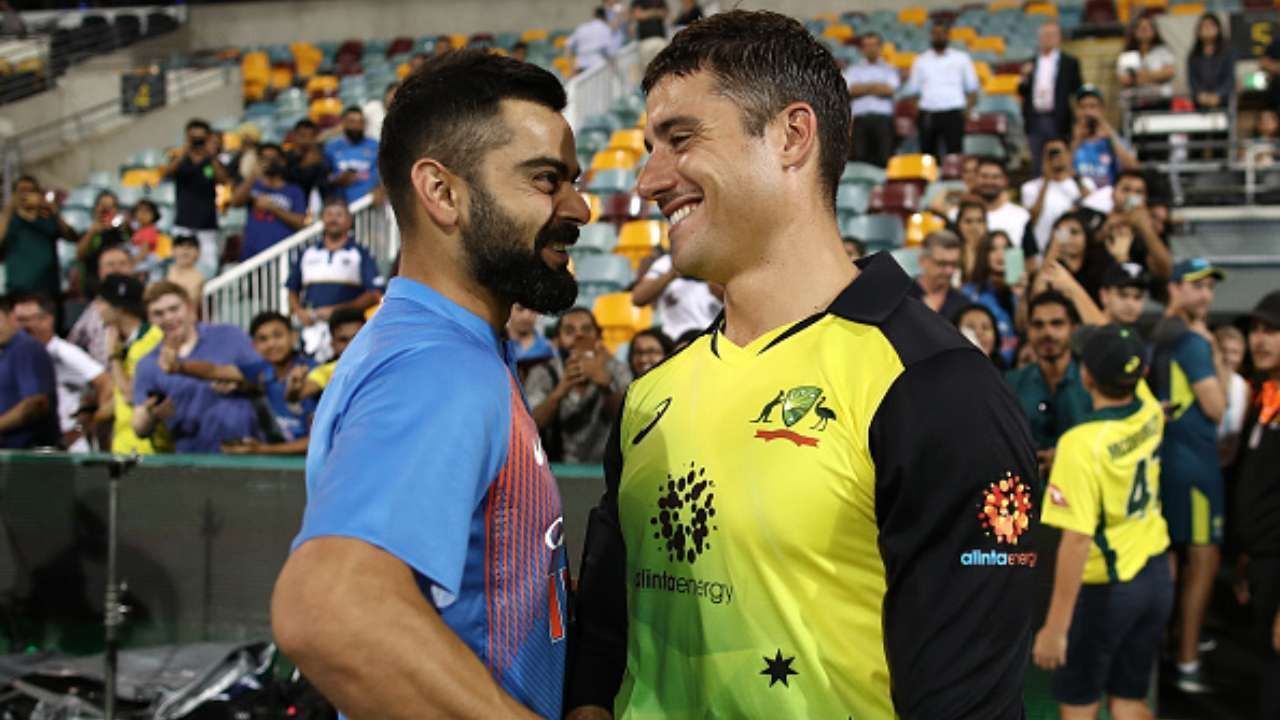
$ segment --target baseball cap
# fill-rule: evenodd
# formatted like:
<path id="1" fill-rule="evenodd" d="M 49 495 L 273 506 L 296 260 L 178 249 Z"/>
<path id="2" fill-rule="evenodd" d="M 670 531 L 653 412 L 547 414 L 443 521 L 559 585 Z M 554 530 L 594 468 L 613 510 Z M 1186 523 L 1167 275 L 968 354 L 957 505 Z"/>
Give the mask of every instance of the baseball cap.
<path id="1" fill-rule="evenodd" d="M 1145 374 L 1146 362 L 1146 347 L 1136 331 L 1119 325 L 1109 325 L 1089 327 L 1077 333 L 1073 343 L 1078 349 L 1084 365 L 1098 384 L 1121 388 L 1134 388 Z"/>
<path id="2" fill-rule="evenodd" d="M 1202 257 L 1193 257 L 1179 262 L 1174 265 L 1171 280 L 1177 282 L 1201 280 L 1206 277 L 1213 277 L 1218 280 L 1223 280 L 1226 276 L 1225 272 L 1212 264 L 1206 259 Z"/>
<path id="3" fill-rule="evenodd" d="M 1280 290 L 1276 290 L 1268 294 L 1261 299 L 1249 315 L 1251 319 L 1257 320 L 1261 321 L 1274 328 L 1280 329 Z"/>
<path id="4" fill-rule="evenodd" d="M 1130 287 L 1145 290 L 1150 287 L 1150 279 L 1142 266 L 1136 263 L 1127 262 L 1125 263 L 1113 263 L 1105 271 L 1101 280 L 1101 287 L 1108 288 L 1115 288 Z"/>
<path id="5" fill-rule="evenodd" d="M 1093 84 L 1083 84 L 1077 91 L 1075 96 L 1077 101 L 1090 96 L 1098 98 L 1100 100 L 1105 100 L 1104 96 L 1100 88 Z"/>
<path id="6" fill-rule="evenodd" d="M 101 282 L 99 290 L 99 297 L 114 307 L 121 307 L 135 310 L 141 307 L 144 291 L 144 285 L 137 279 L 129 275 L 113 274 L 108 276 Z"/>

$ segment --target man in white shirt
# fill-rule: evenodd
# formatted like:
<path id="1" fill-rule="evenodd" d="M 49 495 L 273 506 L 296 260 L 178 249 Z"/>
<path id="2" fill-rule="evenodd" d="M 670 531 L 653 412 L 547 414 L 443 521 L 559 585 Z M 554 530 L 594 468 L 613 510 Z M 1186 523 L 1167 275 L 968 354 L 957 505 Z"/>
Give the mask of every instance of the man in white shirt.
<path id="1" fill-rule="evenodd" d="M 380 140 L 382 124 L 386 114 L 386 110 L 390 105 L 399 86 L 399 82 L 392 82 L 385 88 L 383 97 L 379 100 L 369 100 L 360 107 L 365 117 L 366 136 L 375 140 Z"/>
<path id="2" fill-rule="evenodd" d="M 71 452 L 91 452 L 90 437 L 96 437 L 96 429 L 100 423 L 110 423 L 113 416 L 113 384 L 107 370 L 85 351 L 54 333 L 56 306 L 48 297 L 37 295 L 26 295 L 15 300 L 14 317 L 24 331 L 45 346 L 53 362 L 57 387 L 57 418 L 64 446 Z M 79 412 L 82 407 L 95 405 L 96 409 L 90 417 Z"/>
<path id="3" fill-rule="evenodd" d="M 655 260 L 645 275 L 634 287 L 632 293 L 633 303 L 637 306 L 656 305 L 662 331 L 673 340 L 678 340 L 683 334 L 692 330 L 700 331 L 710 326 L 722 309 L 722 301 L 706 282 L 684 277 L 674 268 L 671 255 L 667 254 Z"/>
<path id="4" fill-rule="evenodd" d="M 1034 228 L 1037 254 L 1042 254 L 1049 243 L 1054 222 L 1063 214 L 1072 210 L 1083 198 L 1096 189 L 1092 181 L 1074 173 L 1068 144 L 1060 137 L 1047 140 L 1043 145 L 1042 176 L 1025 182 L 1021 188 L 1021 203 L 1029 212 Z"/>
<path id="5" fill-rule="evenodd" d="M 1055 137 L 1068 137 L 1074 123 L 1072 99 L 1083 83 L 1079 61 L 1074 57 L 1061 51 L 1061 28 L 1052 22 L 1041 26 L 1038 32 L 1038 52 L 1034 60 L 1024 65 L 1019 90 L 1023 100 L 1023 111 L 1031 154 L 1033 176 L 1040 173 L 1044 142 Z"/>
<path id="6" fill-rule="evenodd" d="M 1026 209 L 1008 201 L 1005 194 L 1008 184 L 1007 172 L 1002 161 L 996 158 L 984 157 L 979 160 L 977 171 L 976 193 L 986 206 L 988 231 L 1005 231 L 1014 247 L 1021 246 L 1025 230 L 1031 216 Z"/>
<path id="7" fill-rule="evenodd" d="M 894 148 L 893 96 L 900 84 L 899 71 L 881 58 L 882 40 L 878 33 L 868 32 L 860 37 L 860 47 L 865 62 L 849 66 L 843 74 L 851 99 L 851 112 L 854 118 L 854 126 L 852 142 L 854 159 L 884 168 Z"/>
<path id="8" fill-rule="evenodd" d="M 922 53 L 915 59 L 907 85 L 909 92 L 918 94 L 920 111 L 918 121 L 921 152 L 934 155 L 940 160 L 944 154 L 962 154 L 966 110 L 972 106 L 979 88 L 979 80 L 968 53 L 948 47 L 950 24 L 934 21 L 930 31 L 931 50 Z"/>
<path id="9" fill-rule="evenodd" d="M 565 47 L 568 54 L 575 61 L 575 73 L 581 73 L 603 64 L 616 53 L 619 47 L 617 36 L 606 20 L 606 10 L 602 7 L 596 7 L 592 19 L 578 26 L 570 36 Z"/>

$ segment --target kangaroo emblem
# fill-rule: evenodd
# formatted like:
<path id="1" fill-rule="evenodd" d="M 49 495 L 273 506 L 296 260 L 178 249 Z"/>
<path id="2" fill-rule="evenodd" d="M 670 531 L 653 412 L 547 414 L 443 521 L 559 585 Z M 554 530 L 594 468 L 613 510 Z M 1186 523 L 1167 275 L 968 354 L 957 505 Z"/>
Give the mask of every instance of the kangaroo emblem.
<path id="1" fill-rule="evenodd" d="M 820 398 L 814 410 L 815 414 L 819 419 L 810 429 L 824 431 L 829 421 L 837 419 L 836 413 L 824 405 L 825 400 L 825 396 Z"/>
<path id="2" fill-rule="evenodd" d="M 759 415 L 752 423 L 767 423 L 771 422 L 770 417 L 773 411 L 784 401 L 785 393 L 783 390 L 779 390 L 777 396 L 763 407 Z"/>

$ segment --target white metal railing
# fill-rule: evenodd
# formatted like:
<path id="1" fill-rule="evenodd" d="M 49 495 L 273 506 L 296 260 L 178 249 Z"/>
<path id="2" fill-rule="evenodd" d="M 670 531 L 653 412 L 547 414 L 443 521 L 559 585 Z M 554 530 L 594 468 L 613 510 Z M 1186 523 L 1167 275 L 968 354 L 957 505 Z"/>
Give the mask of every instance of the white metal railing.
<path id="1" fill-rule="evenodd" d="M 206 283 L 202 299 L 203 317 L 206 322 L 229 323 L 247 329 L 254 315 L 266 311 L 275 311 L 289 315 L 288 291 L 285 285 L 291 268 L 306 246 L 322 236 L 323 224 L 315 222 Z M 367 249 L 381 268 L 387 267 L 399 251 L 399 234 L 387 205 L 373 203 L 373 195 L 367 195 L 349 206 L 353 216 L 353 238 Z"/>
<path id="2" fill-rule="evenodd" d="M 576 132 L 588 118 L 608 112 L 614 101 L 634 91 L 638 85 L 643 68 L 639 68 L 639 55 L 637 42 L 627 44 L 607 62 L 574 76 L 566 84 L 567 104 L 565 115 Z"/>

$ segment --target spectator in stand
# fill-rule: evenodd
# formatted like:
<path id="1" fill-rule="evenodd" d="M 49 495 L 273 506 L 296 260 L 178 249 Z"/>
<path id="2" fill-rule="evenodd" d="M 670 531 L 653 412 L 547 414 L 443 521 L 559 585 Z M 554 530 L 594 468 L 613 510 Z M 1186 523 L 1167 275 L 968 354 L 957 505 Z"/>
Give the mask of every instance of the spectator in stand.
<path id="1" fill-rule="evenodd" d="M 961 153 L 966 111 L 972 107 L 979 88 L 979 81 L 970 56 L 965 52 L 949 47 L 950 23 L 934 21 L 930 30 L 930 50 L 919 54 L 913 63 L 907 85 L 907 94 L 919 94 L 919 111 L 918 122 L 921 152 L 934 155 L 939 161 L 946 154 Z"/>
<path id="2" fill-rule="evenodd" d="M 1012 242 L 1021 245 L 1031 216 L 1026 209 L 1009 201 L 1006 192 L 1008 188 L 1008 177 L 1006 168 L 1002 160 L 990 157 L 979 158 L 977 173 L 976 193 L 986 205 L 986 221 L 990 231 L 1004 231 Z"/>
<path id="3" fill-rule="evenodd" d="M 259 160 L 253 173 L 245 177 L 232 194 L 231 205 L 239 207 L 248 206 L 250 210 L 245 228 L 240 258 L 242 262 L 267 249 L 301 229 L 307 224 L 307 203 L 305 195 L 299 187 L 286 181 L 287 163 L 282 149 L 276 144 L 263 144 L 259 149 Z"/>
<path id="4" fill-rule="evenodd" d="M 1150 284 L 1150 278 L 1142 267 L 1135 263 L 1112 263 L 1102 275 L 1100 291 L 1101 310 L 1107 323 L 1129 327 L 1135 326 L 1141 315 Z"/>
<path id="5" fill-rule="evenodd" d="M 1012 285 L 1008 284 L 1006 273 L 1006 253 L 1013 247 L 1007 235 L 999 231 L 987 235 L 978 243 L 975 264 L 968 283 L 961 288 L 961 292 L 973 302 L 980 304 L 991 312 L 1000 343 L 998 349 L 1004 367 L 1011 367 L 1015 356 L 1018 340 L 1014 319 L 1017 315 L 1017 307 L 1026 288 L 1025 274 Z"/>
<path id="6" fill-rule="evenodd" d="M 1217 434 L 1220 465 L 1225 469 L 1232 463 L 1239 449 L 1239 441 L 1251 400 L 1250 385 L 1241 374 L 1247 347 L 1245 335 L 1233 325 L 1222 325 L 1213 330 L 1213 334 L 1221 353 L 1222 360 L 1230 374 L 1226 395 L 1227 399 L 1223 417 L 1217 428 Z"/>
<path id="7" fill-rule="evenodd" d="M 979 252 L 979 246 L 988 235 L 987 214 L 985 204 L 975 196 L 964 196 L 956 207 L 953 225 L 956 233 L 962 242 L 962 277 L 967 279 L 972 277 Z"/>
<path id="8" fill-rule="evenodd" d="M 1036 362 L 1011 371 L 1006 376 L 1029 422 L 1043 474 L 1047 474 L 1053 463 L 1055 447 L 1062 434 L 1084 420 L 1092 410 L 1091 400 L 1083 385 L 1077 364 L 1071 353 L 1070 340 L 1081 320 L 1075 306 L 1066 296 L 1055 290 L 1048 290 L 1032 296 L 1029 302 L 1028 343 L 1034 347 Z"/>
<path id="9" fill-rule="evenodd" d="M 448 35 L 441 34 L 435 40 L 432 50 L 432 57 L 440 57 L 447 54 L 455 49 L 453 45 L 452 38 Z"/>
<path id="10" fill-rule="evenodd" d="M 672 24 L 676 30 L 681 29 L 704 17 L 704 12 L 702 8 L 696 0 L 681 0 L 681 10 Z"/>
<path id="11" fill-rule="evenodd" d="M 104 336 L 109 359 L 108 364 L 114 390 L 113 396 L 114 420 L 110 444 L 111 452 L 128 454 L 136 452 L 143 455 L 171 451 L 172 447 L 167 428 L 161 422 L 149 438 L 140 438 L 134 433 L 132 424 L 133 410 L 132 400 L 133 383 L 138 363 L 160 344 L 164 336 L 160 328 L 145 321 L 145 310 L 143 305 L 144 285 L 131 274 L 109 274 L 102 279 L 99 296 L 94 304 L 105 326 Z"/>
<path id="12" fill-rule="evenodd" d="M 325 148 L 325 156 L 329 171 L 328 181 L 336 193 L 341 194 L 348 204 L 353 203 L 373 191 L 379 184 L 377 163 L 378 141 L 366 136 L 364 116 L 360 108 L 353 106 L 345 109 L 341 120 L 343 134 L 329 142 Z"/>
<path id="13" fill-rule="evenodd" d="M 519 41 L 513 45 L 510 54 L 512 58 L 521 62 L 527 62 L 528 58 L 528 44 L 522 41 Z"/>
<path id="14" fill-rule="evenodd" d="M 211 127 L 204 120 L 194 119 L 187 123 L 185 145 L 163 171 L 163 177 L 173 179 L 176 195 L 176 213 L 173 230 L 174 235 L 192 235 L 198 240 L 200 251 L 199 267 L 206 277 L 211 277 L 217 273 L 219 259 L 216 184 L 230 182 L 230 175 L 217 159 Z"/>
<path id="15" fill-rule="evenodd" d="M 1225 490 L 1218 457 L 1216 430 L 1224 415 L 1231 375 L 1207 323 L 1217 284 L 1226 275 L 1201 257 L 1178 262 L 1168 283 L 1169 301 L 1165 316 L 1153 330 L 1152 391 L 1166 406 L 1167 422 L 1162 449 L 1162 506 L 1172 540 L 1182 550 L 1187 566 L 1178 575 L 1182 584 L 1177 655 L 1177 685 L 1186 693 L 1201 693 L 1209 690 L 1201 674 L 1200 660 L 1201 630 L 1210 601 L 1223 543 Z"/>
<path id="16" fill-rule="evenodd" d="M 1103 324 L 1102 313 L 1097 307 L 1102 278 L 1108 267 L 1115 262 L 1102 245 L 1093 239 L 1081 215 L 1077 213 L 1066 213 L 1055 223 L 1052 238 L 1037 272 L 1030 284 L 1030 295 L 1035 296 L 1046 290 L 1053 289 L 1065 295 L 1086 324 L 1095 325 Z"/>
<path id="17" fill-rule="evenodd" d="M 101 312 L 102 304 L 90 301 L 78 318 L 68 334 L 68 340 L 87 352 L 92 358 L 105 366 L 109 364 L 110 356 L 107 347 L 107 327 Z M 109 275 L 134 275 L 135 267 L 133 257 L 125 248 L 118 246 L 102 251 L 98 261 L 98 272 L 99 286 Z"/>
<path id="18" fill-rule="evenodd" d="M 366 136 L 380 142 L 382 124 L 386 114 L 386 110 L 390 105 L 399 86 L 399 82 L 392 82 L 384 90 L 383 96 L 379 99 L 372 99 L 363 104 L 361 108 L 366 120 Z"/>
<path id="19" fill-rule="evenodd" d="M 53 363 L 57 394 L 55 413 L 61 432 L 61 446 L 70 452 L 89 452 L 92 448 L 90 439 L 99 437 L 99 426 L 107 427 L 112 420 L 113 388 L 110 376 L 104 367 L 80 348 L 55 334 L 56 305 L 48 296 L 34 295 L 21 295 L 14 299 L 14 319 L 26 333 L 44 346 Z"/>
<path id="20" fill-rule="evenodd" d="M 537 329 L 538 312 L 514 303 L 507 325 L 507 333 L 511 343 L 517 365 L 525 369 L 530 365 L 549 360 L 554 353 L 554 349 L 551 344 Z"/>
<path id="21" fill-rule="evenodd" d="M 264 430 L 265 442 L 251 436 L 223 444 L 223 451 L 229 454 L 303 455 L 307 450 L 310 419 L 315 409 L 314 401 L 290 402 L 286 399 L 286 389 L 290 382 L 298 382 L 313 366 L 310 360 L 296 351 L 298 338 L 288 318 L 274 310 L 258 314 L 251 322 L 250 335 L 259 359 L 248 363 L 221 365 L 199 360 L 180 359 L 172 346 L 166 344 L 160 351 L 159 366 L 164 371 L 212 382 L 235 383 L 240 391 L 253 398 L 259 422 Z"/>
<path id="22" fill-rule="evenodd" d="M 1121 170 L 1138 170 L 1139 162 L 1132 149 L 1105 119 L 1106 109 L 1102 93 L 1096 86 L 1085 84 L 1077 93 L 1076 118 L 1072 136 L 1071 150 L 1073 163 L 1077 174 L 1092 181 L 1099 189 L 1114 184 Z"/>
<path id="23" fill-rule="evenodd" d="M 1236 526 L 1242 554 L 1237 571 L 1237 597 L 1242 602 L 1250 602 L 1252 606 L 1251 644 L 1261 652 L 1259 706 L 1258 718 L 1280 718 L 1280 473 L 1276 472 L 1280 465 L 1280 290 L 1261 299 L 1250 316 L 1249 347 L 1254 367 L 1261 379 L 1258 401 L 1252 404 L 1242 437 L 1248 438 L 1241 449 L 1236 474 Z"/>
<path id="24" fill-rule="evenodd" d="M 1156 223 L 1147 204 L 1148 191 L 1146 177 L 1138 171 L 1123 171 L 1112 188 L 1103 188 L 1087 196 L 1083 202 L 1084 208 L 1106 217 L 1090 216 L 1085 221 L 1098 229 L 1095 234 L 1117 262 L 1135 262 L 1145 267 L 1152 276 L 1158 279 L 1168 278 L 1173 267 L 1172 257 L 1168 247 L 1156 230 Z"/>
<path id="25" fill-rule="evenodd" d="M 574 60 L 575 74 L 585 72 L 607 62 L 619 49 L 616 35 L 605 19 L 605 9 L 598 7 L 594 9 L 592 18 L 575 29 L 566 42 L 565 53 Z"/>
<path id="26" fill-rule="evenodd" d="M 287 168 L 286 173 L 287 181 L 298 186 L 310 203 L 312 192 L 318 190 L 322 195 L 326 194 L 325 189 L 328 173 L 324 152 L 318 141 L 319 130 L 316 124 L 310 120 L 304 118 L 295 124 L 292 134 L 292 148 L 286 155 Z"/>
<path id="27" fill-rule="evenodd" d="M 0 249 L 3 253 L 7 288 L 11 292 L 32 292 L 45 294 L 51 297 L 61 297 L 61 277 L 57 252 L 57 242 L 60 238 L 75 241 L 78 235 L 60 216 L 50 197 L 43 195 L 39 183 L 32 176 L 21 176 L 13 184 L 11 196 L 0 212 Z"/>
<path id="28" fill-rule="evenodd" d="M 314 367 L 304 375 L 294 374 L 289 377 L 284 398 L 290 402 L 300 402 L 317 401 L 331 380 L 339 360 L 346 349 L 366 323 L 366 318 L 363 312 L 348 308 L 335 311 L 328 320 L 328 328 L 331 337 L 333 356 L 329 361 Z"/>
<path id="29" fill-rule="evenodd" d="M 1081 200 L 1097 189 L 1092 181 L 1074 172 L 1067 142 L 1057 136 L 1043 140 L 1043 160 L 1040 164 L 1044 174 L 1024 183 L 1021 188 L 1021 203 L 1028 209 L 1034 232 L 1027 237 L 1034 239 L 1034 246 L 1029 243 L 1023 249 L 1029 256 L 1039 256 L 1047 247 L 1050 240 L 1053 226 L 1059 217 L 1075 208 Z"/>
<path id="30" fill-rule="evenodd" d="M 1117 78 L 1133 109 L 1168 109 L 1173 94 L 1173 79 L 1176 73 L 1176 59 L 1173 53 L 1163 41 L 1152 17 L 1140 15 L 1131 22 L 1127 33 L 1124 50 L 1116 60 Z"/>
<path id="31" fill-rule="evenodd" d="M 1267 104 L 1270 109 L 1280 111 L 1280 35 L 1274 37 L 1268 45 L 1259 61 L 1260 67 L 1267 75 Z"/>
<path id="32" fill-rule="evenodd" d="M 894 95 L 901 84 L 898 69 L 884 61 L 881 55 L 882 39 L 876 32 L 868 32 L 859 37 L 859 46 L 864 58 L 864 63 L 850 65 L 843 73 L 852 100 L 850 106 L 854 119 L 853 142 L 853 159 L 884 168 L 895 146 L 894 112 Z"/>
<path id="33" fill-rule="evenodd" d="M 612 357 L 601 341 L 599 326 L 591 311 L 584 308 L 573 308 L 560 318 L 555 335 L 557 354 L 547 363 L 531 369 L 525 388 L 527 398 L 549 459 L 569 463 L 600 463 L 604 457 L 606 441 L 632 375 L 625 365 Z"/>
<path id="34" fill-rule="evenodd" d="M 842 244 L 848 257 L 851 262 L 855 262 L 866 255 L 866 249 L 865 245 L 859 238 L 851 236 L 846 236 L 842 238 Z"/>
<path id="35" fill-rule="evenodd" d="M 39 447 L 59 447 L 60 434 L 57 417 L 57 393 L 53 362 L 44 346 L 21 329 L 15 317 L 12 296 L 0 296 L 0 449 L 29 449 Z"/>
<path id="36" fill-rule="evenodd" d="M 160 211 L 152 201 L 144 199 L 136 202 L 131 212 L 131 225 L 130 240 L 135 251 L 143 258 L 159 257 L 166 258 L 171 254 L 171 238 L 161 232 L 157 225 L 160 218 Z M 97 260 L 101 263 L 101 254 Z"/>
<path id="37" fill-rule="evenodd" d="M 1258 113 L 1253 136 L 1242 150 L 1241 162 L 1250 163 L 1258 167 L 1270 167 L 1274 165 L 1277 152 L 1277 147 L 1280 143 L 1280 113 L 1273 109 L 1264 109 Z"/>
<path id="38" fill-rule="evenodd" d="M 961 309 L 971 303 L 969 299 L 952 286 L 952 280 L 960 268 L 962 251 L 960 239 L 952 231 L 940 230 L 929 234 L 924 240 L 920 255 L 921 273 L 908 291 L 911 296 L 924 302 L 928 307 L 946 318 L 951 318 Z"/>
<path id="39" fill-rule="evenodd" d="M 661 363 L 675 351 L 675 345 L 671 338 L 657 328 L 649 328 L 640 331 L 632 338 L 628 351 L 628 363 L 633 379 L 640 377 Z"/>
<path id="40" fill-rule="evenodd" d="M 1074 122 L 1072 101 L 1083 83 L 1079 60 L 1061 50 L 1061 28 L 1055 21 L 1040 26 L 1038 33 L 1038 51 L 1035 59 L 1023 66 L 1019 91 L 1023 101 L 1023 115 L 1027 130 L 1033 174 L 1041 174 L 1044 146 L 1050 139 L 1066 137 L 1071 131 Z"/>
<path id="41" fill-rule="evenodd" d="M 236 129 L 235 134 L 240 138 L 240 149 L 235 153 L 219 152 L 218 156 L 219 160 L 232 176 L 232 182 L 238 183 L 256 172 L 259 161 L 258 148 L 263 133 L 257 124 L 250 122 L 244 122 Z M 212 138 L 221 142 L 222 137 L 221 133 L 213 133 Z"/>
<path id="42" fill-rule="evenodd" d="M 660 329 L 670 337 L 678 337 L 691 330 L 702 330 L 709 326 L 719 314 L 723 306 L 722 293 L 704 281 L 684 277 L 675 269 L 670 253 L 658 258 L 632 289 L 632 301 L 638 307 L 653 305 L 657 308 L 662 320 Z"/>
<path id="43" fill-rule="evenodd" d="M 960 310 L 953 319 L 956 328 L 969 340 L 991 359 L 998 369 L 1002 371 L 1008 367 L 1001 351 L 1003 342 L 996 317 L 986 305 L 974 303 Z"/>
<path id="44" fill-rule="evenodd" d="M 162 353 L 157 349 L 137 364 L 133 385 L 133 430 L 138 437 L 151 437 L 159 422 L 166 424 L 177 453 L 220 453 L 223 443 L 250 437 L 262 438 L 253 403 L 231 384 L 213 383 L 164 371 L 160 364 Z M 197 323 L 195 307 L 183 287 L 162 280 L 148 287 L 144 295 L 144 303 L 149 320 L 165 333 L 161 347 L 171 348 L 180 360 L 204 361 L 216 364 L 251 364 L 260 360 L 245 332 L 236 326 Z"/>
<path id="45" fill-rule="evenodd" d="M 76 256 L 82 267 L 82 282 L 85 295 L 91 297 L 95 294 L 98 274 L 97 267 L 99 256 L 104 249 L 119 246 L 129 247 L 129 216 L 120 209 L 116 194 L 109 190 L 102 190 L 96 197 L 92 214 L 92 222 L 77 243 Z"/>
<path id="46" fill-rule="evenodd" d="M 199 255 L 199 248 L 195 238 L 188 235 L 179 235 L 173 242 L 173 262 L 169 268 L 165 279 L 182 287 L 187 293 L 189 297 L 194 298 L 198 309 L 203 297 L 203 287 L 205 278 L 196 265 Z"/>
<path id="47" fill-rule="evenodd" d="M 291 314 L 303 327 L 304 351 L 321 363 L 331 356 L 328 334 L 328 321 L 335 311 L 348 308 L 362 312 L 378 303 L 380 296 L 378 287 L 376 262 L 368 252 L 351 237 L 352 219 L 345 202 L 335 195 L 326 201 L 321 216 L 323 236 L 298 255 L 286 280 Z"/>
<path id="48" fill-rule="evenodd" d="M 1200 110 L 1217 110 L 1229 107 L 1235 90 L 1235 76 L 1234 72 L 1235 58 L 1217 15 L 1207 11 L 1198 21 L 1196 28 L 1196 39 L 1187 60 L 1187 79 L 1192 99 Z"/>
<path id="49" fill-rule="evenodd" d="M 638 44 L 638 60 L 640 67 L 646 67 L 666 44 L 667 39 L 665 22 L 668 16 L 667 0 L 631 0 L 630 11 L 632 26 L 632 37 Z"/>
<path id="50" fill-rule="evenodd" d="M 936 214 L 949 218 L 953 216 L 961 200 L 967 196 L 972 197 L 976 195 L 978 157 L 974 155 L 965 155 L 962 161 L 961 181 L 964 185 L 964 190 L 950 190 L 945 193 L 937 193 L 929 205 L 929 209 Z"/>

